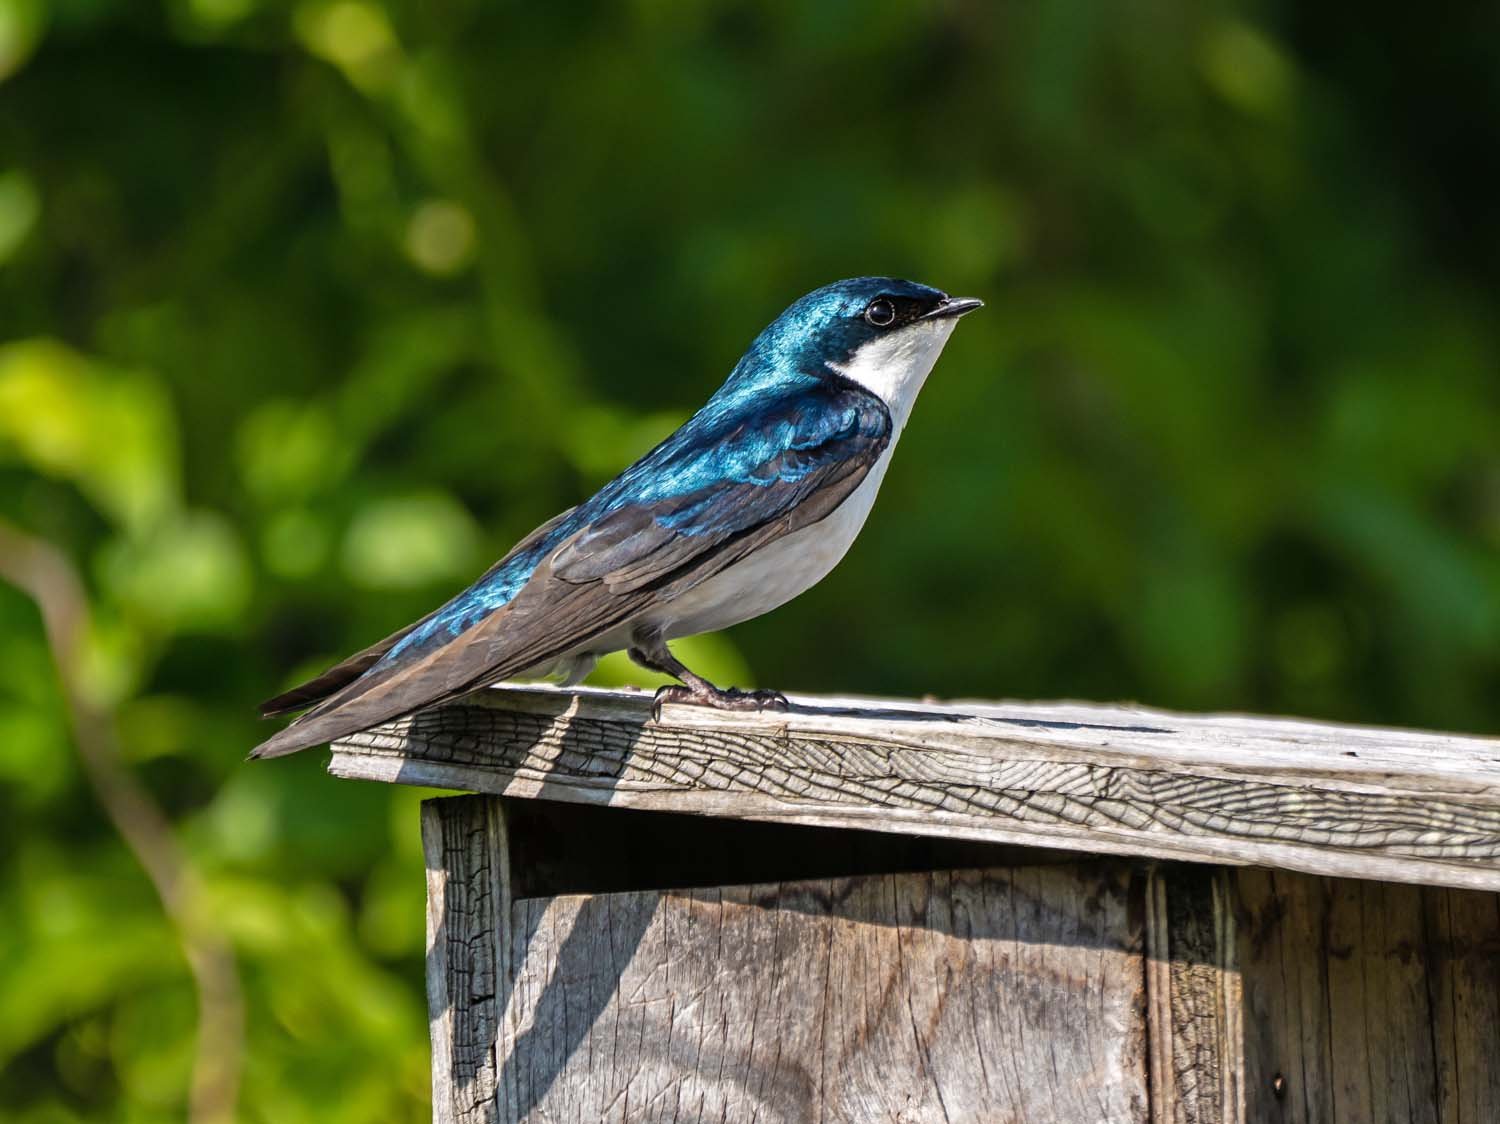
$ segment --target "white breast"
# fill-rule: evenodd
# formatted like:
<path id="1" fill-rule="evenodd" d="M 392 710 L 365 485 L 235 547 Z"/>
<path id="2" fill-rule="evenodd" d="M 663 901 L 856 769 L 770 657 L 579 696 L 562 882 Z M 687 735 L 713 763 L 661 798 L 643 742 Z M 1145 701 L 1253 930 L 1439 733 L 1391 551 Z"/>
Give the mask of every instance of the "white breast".
<path id="1" fill-rule="evenodd" d="M 776 540 L 652 613 L 651 619 L 662 626 L 665 636 L 671 638 L 718 630 L 769 612 L 809 589 L 829 573 L 844 556 L 861 529 L 871 509 L 894 448 L 894 438 L 860 484 L 841 505 L 821 521 Z"/>

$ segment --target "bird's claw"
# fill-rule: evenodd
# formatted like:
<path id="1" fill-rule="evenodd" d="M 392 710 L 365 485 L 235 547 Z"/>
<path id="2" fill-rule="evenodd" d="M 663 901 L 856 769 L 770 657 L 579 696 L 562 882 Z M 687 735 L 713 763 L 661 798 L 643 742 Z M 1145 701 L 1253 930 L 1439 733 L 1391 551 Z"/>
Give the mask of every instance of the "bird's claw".
<path id="1" fill-rule="evenodd" d="M 758 690 L 748 691 L 736 688 L 701 691 L 679 684 L 660 686 L 654 694 L 651 710 L 652 722 L 660 723 L 662 706 L 667 702 L 694 704 L 722 710 L 737 711 L 771 710 L 784 712 L 790 708 L 790 702 L 782 692 L 770 690 Z"/>
<path id="2" fill-rule="evenodd" d="M 711 704 L 734 710 L 772 710 L 784 712 L 790 708 L 790 703 L 786 696 L 780 692 L 766 689 L 747 691 L 736 688 L 731 688 L 724 692 L 722 701 Z"/>
<path id="3" fill-rule="evenodd" d="M 660 723 L 662 705 L 667 702 L 683 702 L 692 701 L 695 697 L 690 689 L 684 686 L 672 684 L 659 687 L 654 694 L 651 710 L 651 715 L 653 723 Z"/>

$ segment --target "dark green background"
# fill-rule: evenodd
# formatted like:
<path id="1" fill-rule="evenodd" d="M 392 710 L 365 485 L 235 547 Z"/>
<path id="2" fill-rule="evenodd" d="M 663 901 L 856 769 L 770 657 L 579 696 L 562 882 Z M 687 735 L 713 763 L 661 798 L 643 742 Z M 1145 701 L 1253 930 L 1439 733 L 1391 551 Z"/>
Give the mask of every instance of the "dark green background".
<path id="1" fill-rule="evenodd" d="M 423 1119 L 427 1094 L 417 793 L 327 780 L 320 755 L 249 767 L 257 700 L 434 606 L 539 521 L 586 495 L 697 407 L 759 328 L 800 292 L 844 275 L 892 272 L 989 302 L 959 329 L 926 389 L 866 531 L 835 576 L 789 608 L 681 650 L 711 675 L 790 690 L 1113 699 L 1482 731 L 1500 725 L 1500 167 L 1500 7 L 1270 3 L 688 3 L 556 4 L 239 0 L 0 0 L 0 519 L 61 545 L 84 574 L 97 619 L 81 674 L 203 875 L 213 925 L 234 941 L 249 1010 L 240 1117 L 278 1123 Z M 0 587 L 0 1116 L 20 1122 L 181 1120 L 192 1051 L 194 998 L 179 950 L 150 888 L 84 785 L 35 608 Z M 616 661 L 596 681 L 633 675 Z"/>

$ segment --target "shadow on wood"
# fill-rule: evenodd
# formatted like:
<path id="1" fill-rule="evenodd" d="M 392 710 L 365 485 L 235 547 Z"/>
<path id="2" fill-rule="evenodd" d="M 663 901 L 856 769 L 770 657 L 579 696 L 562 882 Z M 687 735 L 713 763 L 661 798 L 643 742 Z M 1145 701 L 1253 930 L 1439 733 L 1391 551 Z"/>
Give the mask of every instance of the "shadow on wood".
<path id="1" fill-rule="evenodd" d="M 512 1038 L 503 1027 L 500 1054 L 516 1072 L 513 1119 L 911 1120 L 1145 1121 L 1146 1098 L 1139 886 L 1062 869 L 998 869 L 804 881 L 675 893 L 641 892 L 516 902 Z"/>
<path id="2" fill-rule="evenodd" d="M 436 1119 L 454 1121 L 719 1119 L 1103 1121 L 1422 1121 L 1490 1124 L 1500 1109 L 1500 911 L 1495 894 L 1355 882 L 1279 872 L 1133 864 L 955 842 L 477 798 L 455 798 L 423 806 L 433 883 L 430 959 L 435 1055 Z M 655 868 L 681 875 L 685 890 L 648 887 Z M 750 879 L 747 885 L 706 885 L 723 868 Z"/>
<path id="3" fill-rule="evenodd" d="M 508 1109 L 500 1119 L 522 1119 L 543 1103 L 556 1119 L 589 1118 L 589 1110 L 570 1102 L 562 1109 L 546 1099 L 560 1073 L 570 1072 L 580 1046 L 592 1057 L 600 1020 L 628 987 L 645 1012 L 639 944 L 676 947 L 677 979 L 663 960 L 657 986 L 684 987 L 683 970 L 731 970 L 732 979 L 700 978 L 698 993 L 758 993 L 747 973 L 773 972 L 790 953 L 777 939 L 823 950 L 825 974 L 835 957 L 836 933 L 851 934 L 888 957 L 902 944 L 941 945 L 945 963 L 975 940 L 997 939 L 1046 946 L 1056 935 L 1045 926 L 1047 893 L 1075 902 L 1073 920 L 1065 922 L 1069 943 L 1096 959 L 1106 950 L 1139 944 L 1139 887 L 1130 890 L 1130 875 L 1066 893 L 1037 875 L 1004 884 L 1008 903 L 986 912 L 974 900 L 1003 876 L 968 881 L 948 910 L 914 907 L 932 899 L 929 872 L 1025 858 L 1034 863 L 1077 856 L 993 845 L 515 801 L 462 798 L 426 804 L 423 829 L 434 879 L 449 884 L 430 893 L 429 979 L 437 1056 L 451 1050 L 454 1065 L 434 1082 L 438 1097 L 454 1104 L 454 1120 L 488 1119 L 490 1096 Z M 1101 932 L 1096 920 L 1109 902 L 1134 936 Z M 705 932 L 706 916 L 714 918 L 715 948 L 689 947 L 685 934 Z M 730 1057 L 739 1033 L 726 1022 L 719 1063 Z M 725 961 L 722 943 L 726 919 L 731 934 L 740 959 Z M 1068 985 L 1060 962 L 1049 969 L 1053 992 Z M 812 994 L 791 1009 L 822 1011 Z M 782 1042 L 761 1017 L 763 1042 Z M 671 1042 L 672 1034 L 644 1035 L 640 1041 Z M 1038 1041 L 1058 1038 L 1059 1029 L 1038 1030 Z M 762 884 L 715 888 L 716 883 L 741 881 Z M 1024 953 L 1042 964 L 1058 956 Z M 887 981 L 882 995 L 903 995 Z M 677 889 L 648 889 L 659 879 Z M 743 1011 L 747 1032 L 757 1016 Z M 790 1059 L 780 1081 L 797 1071 Z"/>
<path id="4" fill-rule="evenodd" d="M 505 795 L 429 801 L 423 811 L 429 878 L 429 974 L 434 1052 L 434 1117 L 440 1121 L 721 1119 L 891 1121 L 1142 1122 L 1351 1121 L 1489 1124 L 1500 1116 L 1500 743 L 1483 739 L 1234 717 L 1199 717 L 1070 705 L 803 706 L 783 716 L 692 713 L 647 726 L 640 696 L 510 689 L 340 742 L 331 768 L 341 775 L 470 788 Z"/>
<path id="5" fill-rule="evenodd" d="M 672 868 L 692 852 L 747 855 L 741 868 L 773 873 L 779 881 L 691 890 L 614 890 L 594 893 L 511 897 L 509 923 L 488 934 L 476 929 L 468 898 L 434 919 L 434 972 L 482 983 L 466 992 L 493 1012 L 478 1017 L 434 1005 L 435 1022 L 449 1021 L 459 1042 L 494 1025 L 494 1063 L 454 1067 L 455 1119 L 647 1119 L 679 1113 L 687 1119 L 869 1119 L 990 1118 L 1145 1121 L 1146 1082 L 1142 1009 L 1142 878 L 1119 863 L 1103 874 L 1062 866 L 931 871 L 934 860 L 1006 859 L 1015 850 L 803 828 L 582 809 L 551 809 L 519 802 L 443 801 L 436 804 L 448 840 L 472 839 L 504 825 L 510 871 L 497 880 L 514 891 L 527 858 L 565 823 L 602 852 L 641 831 L 654 847 L 686 833 L 654 866 Z M 1032 1053 L 995 1054 L 993 1073 L 967 1062 L 976 1044 L 1008 1037 L 1029 1042 Z M 486 1003 L 485 950 L 494 947 L 513 982 L 498 981 Z M 801 877 L 852 860 L 852 869 L 912 869 L 912 873 Z M 641 871 L 605 861 L 620 883 L 636 882 Z M 1085 995 L 1094 1021 L 1077 1021 L 1070 1000 Z M 566 880 L 582 865 L 566 858 L 551 869 Z M 480 1103 L 491 1086 L 497 1090 L 498 1117 Z"/>

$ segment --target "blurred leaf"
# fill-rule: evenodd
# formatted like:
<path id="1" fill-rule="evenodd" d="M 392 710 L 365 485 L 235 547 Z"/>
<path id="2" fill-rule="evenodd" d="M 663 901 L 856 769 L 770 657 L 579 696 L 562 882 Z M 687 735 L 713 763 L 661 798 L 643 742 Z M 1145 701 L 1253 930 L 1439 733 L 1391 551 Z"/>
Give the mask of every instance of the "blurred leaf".
<path id="1" fill-rule="evenodd" d="M 120 1075 L 130 1100 L 143 1107 L 180 1109 L 191 1070 L 196 1012 L 193 994 L 185 979 L 175 987 L 144 990 L 126 998 L 116 1009 L 110 1036 L 110 1051 L 116 1073 Z"/>
<path id="2" fill-rule="evenodd" d="M 62 794 L 68 782 L 74 779 L 70 734 L 55 711 L 45 711 L 0 701 L 0 777 L 4 777 L 7 786 L 18 799 L 36 803 Z"/>
<path id="3" fill-rule="evenodd" d="M 425 920 L 410 907 L 414 896 L 420 899 L 425 885 L 424 867 L 419 863 L 384 862 L 373 871 L 365 886 L 358 930 L 363 942 L 378 954 L 388 957 L 421 955 L 425 946 Z"/>
<path id="4" fill-rule="evenodd" d="M 346 439 L 339 434 L 327 409 L 315 404 L 272 401 L 262 405 L 241 423 L 237 451 L 241 474 L 250 493 L 267 502 L 305 499 L 337 484 L 349 470 L 353 451 Z"/>
<path id="5" fill-rule="evenodd" d="M 0 174 L 0 267 L 15 253 L 31 232 L 40 213 L 40 200 L 34 182 L 24 172 L 13 171 Z M 4 53 L 4 46 L 0 43 L 0 54 Z M 5 18 L 0 14 L 0 22 Z"/>
<path id="6" fill-rule="evenodd" d="M 6 1018 L 0 1021 L 0 1065 L 80 1016 L 111 1005 L 146 985 L 185 976 L 185 967 L 165 921 L 148 905 L 152 900 L 141 875 L 122 878 L 129 861 L 118 850 L 109 853 L 75 844 L 74 860 L 92 860 L 89 874 L 81 874 L 62 862 L 53 849 L 32 845 L 15 854 L 16 869 L 28 879 L 0 900 L 9 923 L 0 944 L 0 985 L 6 996 Z"/>
<path id="7" fill-rule="evenodd" d="M 199 25 L 215 30 L 219 30 L 242 20 L 252 13 L 257 4 L 257 0 L 186 0 L 186 8 L 193 18 Z"/>
<path id="8" fill-rule="evenodd" d="M 319 569 L 330 552 L 331 534 L 325 522 L 311 512 L 300 509 L 285 509 L 275 513 L 265 527 L 262 538 L 262 555 L 268 570 L 277 576 L 290 579 L 308 578 Z"/>
<path id="9" fill-rule="evenodd" d="M 41 37 L 47 10 L 44 0 L 0 0 L 0 83 L 21 68 Z"/>
<path id="10" fill-rule="evenodd" d="M 344 570 L 355 583 L 370 589 L 421 587 L 445 578 L 472 576 L 480 534 L 471 517 L 451 498 L 440 493 L 426 492 L 376 501 L 357 512 L 345 537 L 342 554 Z"/>
<path id="11" fill-rule="evenodd" d="M 473 258 L 477 233 L 473 217 L 461 204 L 449 200 L 435 199 L 423 202 L 413 214 L 407 228 L 405 240 L 405 252 L 417 266 L 427 272 L 442 276 L 454 275 L 468 265 Z"/>
<path id="12" fill-rule="evenodd" d="M 359 0 L 336 0 L 326 3 L 304 0 L 296 9 L 294 24 L 300 37 L 311 51 L 338 66 L 356 86 L 372 91 L 389 84 L 399 57 L 399 46 L 385 11 L 377 5 Z"/>
<path id="13" fill-rule="evenodd" d="M 271 850 L 275 841 L 277 822 L 273 780 L 263 773 L 245 771 L 220 788 L 207 814 L 210 827 L 216 838 L 218 852 L 233 861 L 242 863 L 262 860 Z"/>
<path id="14" fill-rule="evenodd" d="M 1221 95 L 1244 110 L 1260 115 L 1283 110 L 1290 95 L 1293 76 L 1291 67 L 1275 44 L 1253 27 L 1236 20 L 1226 20 L 1216 25 L 1206 37 L 1202 47 L 1201 62 L 1205 75 Z"/>
<path id="15" fill-rule="evenodd" d="M 175 431 L 170 405 L 157 382 L 145 375 L 122 373 L 101 365 L 56 342 L 40 339 L 0 346 L 0 458 L 18 458 L 37 469 L 75 482 L 99 505 L 131 531 L 139 532 L 164 514 L 176 500 L 178 488 Z"/>
<path id="16" fill-rule="evenodd" d="M 149 536 L 135 541 L 115 543 L 101 558 L 101 571 L 110 590 L 126 609 L 152 626 L 167 631 L 195 631 L 227 629 L 238 623 L 251 593 L 251 573 L 236 526 L 217 512 L 188 512 L 156 528 Z"/>
<path id="17" fill-rule="evenodd" d="M 619 410 L 596 406 L 582 408 L 576 414 L 566 437 L 567 451 L 574 465 L 591 478 L 606 480 L 659 443 L 686 419 L 677 413 L 628 414 Z"/>

